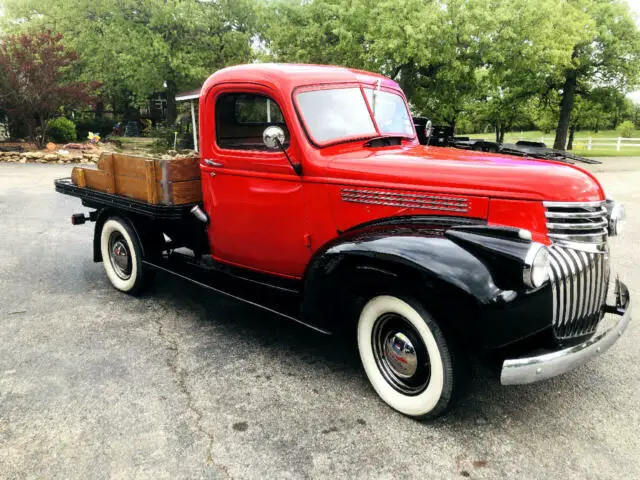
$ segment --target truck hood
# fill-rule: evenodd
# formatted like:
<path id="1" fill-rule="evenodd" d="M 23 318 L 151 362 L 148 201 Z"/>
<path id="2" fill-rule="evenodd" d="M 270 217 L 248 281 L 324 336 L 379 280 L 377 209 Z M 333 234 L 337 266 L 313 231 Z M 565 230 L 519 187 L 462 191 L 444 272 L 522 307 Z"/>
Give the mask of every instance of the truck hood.
<path id="1" fill-rule="evenodd" d="M 345 153 L 330 161 L 328 168 L 330 175 L 335 178 L 373 186 L 411 188 L 445 193 L 528 200 L 565 201 L 597 201 L 605 198 L 602 187 L 592 174 L 576 166 L 553 161 L 538 160 L 504 155 L 437 147 L 419 146 L 368 149 Z"/>

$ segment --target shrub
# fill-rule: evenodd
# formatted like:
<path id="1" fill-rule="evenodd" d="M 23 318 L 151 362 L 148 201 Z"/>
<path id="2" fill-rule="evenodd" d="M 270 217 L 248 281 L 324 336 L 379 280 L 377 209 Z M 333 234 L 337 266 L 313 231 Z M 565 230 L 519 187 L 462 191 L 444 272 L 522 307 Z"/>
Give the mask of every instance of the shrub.
<path id="1" fill-rule="evenodd" d="M 633 122 L 629 120 L 625 120 L 627 121 L 622 122 L 616 129 L 620 136 L 627 138 L 628 138 L 632 137 L 635 126 Z"/>
<path id="2" fill-rule="evenodd" d="M 74 141 L 77 139 L 76 130 L 76 126 L 74 122 L 64 117 L 59 117 L 49 121 L 47 135 L 49 140 L 55 143 L 66 143 Z"/>
<path id="3" fill-rule="evenodd" d="M 151 129 L 149 136 L 157 139 L 156 142 L 159 146 L 166 146 L 166 148 L 173 148 L 175 131 L 179 131 L 179 127 L 175 125 L 158 124 L 155 128 Z"/>

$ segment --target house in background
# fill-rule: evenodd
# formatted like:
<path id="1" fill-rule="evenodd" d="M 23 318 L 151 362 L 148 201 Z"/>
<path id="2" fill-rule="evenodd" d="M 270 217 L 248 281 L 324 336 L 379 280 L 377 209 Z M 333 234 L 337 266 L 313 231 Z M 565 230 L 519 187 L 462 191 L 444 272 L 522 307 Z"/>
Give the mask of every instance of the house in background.
<path id="1" fill-rule="evenodd" d="M 140 118 L 148 118 L 155 122 L 163 122 L 166 118 L 167 100 L 165 92 L 156 92 L 150 97 L 145 106 L 139 108 L 139 112 L 138 113 Z"/>
<path id="2" fill-rule="evenodd" d="M 198 108 L 199 100 L 201 89 L 199 88 L 197 89 L 180 93 L 176 95 L 176 102 L 190 102 L 191 125 L 191 129 L 193 138 L 193 145 L 195 152 L 199 151 L 198 143 L 198 139 L 197 116 L 196 112 Z"/>

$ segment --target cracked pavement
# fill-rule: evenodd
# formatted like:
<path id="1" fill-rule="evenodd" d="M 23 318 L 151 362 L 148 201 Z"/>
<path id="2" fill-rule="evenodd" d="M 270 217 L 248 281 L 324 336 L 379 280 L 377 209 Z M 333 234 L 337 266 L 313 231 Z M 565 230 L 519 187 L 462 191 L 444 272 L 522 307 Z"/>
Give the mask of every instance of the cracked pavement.
<path id="1" fill-rule="evenodd" d="M 70 166 L 0 164 L 0 478 L 259 478 L 487 478 L 640 479 L 640 322 L 634 320 L 621 340 L 605 355 L 571 373 L 540 384 L 503 388 L 485 368 L 476 366 L 468 395 L 448 417 L 422 424 L 399 415 L 382 403 L 367 383 L 355 349 L 342 339 L 328 338 L 256 309 L 217 296 L 161 273 L 147 294 L 134 299 L 111 288 L 100 264 L 91 262 L 92 224 L 72 227 L 69 215 L 85 210 L 77 199 L 54 193 L 52 179 L 70 175 Z M 613 264 L 635 299 L 640 286 L 640 255 L 633 241 L 640 224 L 636 212 L 640 211 L 640 159 L 613 159 L 592 167 L 611 196 L 625 203 L 629 219 L 626 231 L 612 245 Z"/>

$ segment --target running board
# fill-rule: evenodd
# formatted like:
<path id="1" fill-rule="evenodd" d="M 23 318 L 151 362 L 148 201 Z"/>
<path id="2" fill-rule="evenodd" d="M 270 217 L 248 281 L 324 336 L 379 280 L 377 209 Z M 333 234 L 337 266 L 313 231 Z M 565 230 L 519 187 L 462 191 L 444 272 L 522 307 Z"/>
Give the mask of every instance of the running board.
<path id="1" fill-rule="evenodd" d="M 143 264 L 151 268 L 168 273 L 226 297 L 264 310 L 300 324 L 325 335 L 331 335 L 331 332 L 305 322 L 300 317 L 300 298 L 298 294 L 274 291 L 264 286 L 257 285 L 239 278 L 196 266 L 185 262 L 172 261 L 166 258 L 155 262 L 144 260 Z M 224 290 L 220 285 L 225 285 Z"/>

